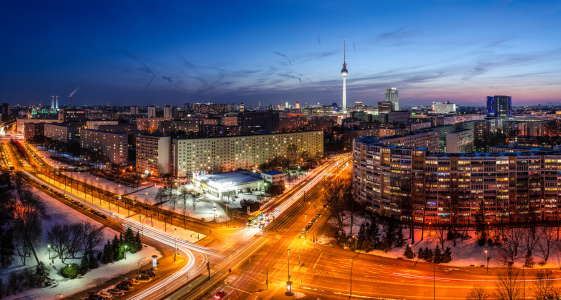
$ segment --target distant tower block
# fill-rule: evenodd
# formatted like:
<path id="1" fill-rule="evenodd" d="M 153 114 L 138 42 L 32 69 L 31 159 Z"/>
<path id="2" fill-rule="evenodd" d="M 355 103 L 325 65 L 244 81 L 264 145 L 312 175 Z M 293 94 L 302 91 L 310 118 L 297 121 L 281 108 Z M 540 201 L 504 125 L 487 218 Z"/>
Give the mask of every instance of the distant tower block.
<path id="1" fill-rule="evenodd" d="M 346 78 L 348 74 L 348 72 L 346 66 L 346 51 L 345 39 L 344 41 L 344 59 L 343 68 L 341 71 L 341 73 L 343 77 L 343 113 L 345 113 L 347 112 L 346 93 Z"/>
<path id="2" fill-rule="evenodd" d="M 55 110 L 58 111 L 59 110 L 58 101 L 58 97 L 59 97 L 57 94 L 56 99 L 55 106 Z"/>
<path id="3" fill-rule="evenodd" d="M 295 109 L 300 109 L 300 105 L 298 101 L 297 100 L 295 107 Z"/>
<path id="4" fill-rule="evenodd" d="M 54 111 L 55 107 L 55 105 L 54 100 L 55 96 L 52 96 L 51 103 L 51 112 Z"/>

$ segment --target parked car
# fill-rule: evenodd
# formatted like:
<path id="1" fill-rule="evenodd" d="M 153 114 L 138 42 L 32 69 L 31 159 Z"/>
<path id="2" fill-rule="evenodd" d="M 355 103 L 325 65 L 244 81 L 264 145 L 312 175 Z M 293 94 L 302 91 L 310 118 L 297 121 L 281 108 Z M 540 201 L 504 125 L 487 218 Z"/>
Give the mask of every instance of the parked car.
<path id="1" fill-rule="evenodd" d="M 223 291 L 220 291 L 216 293 L 214 297 L 214 299 L 221 299 L 227 294 Z"/>
<path id="2" fill-rule="evenodd" d="M 141 282 L 136 279 L 132 279 L 128 281 L 131 281 L 133 285 L 139 285 L 140 283 Z"/>
<path id="3" fill-rule="evenodd" d="M 305 228 L 303 229 L 302 229 L 301 233 L 303 234 L 307 233 L 308 230 Z"/>
<path id="4" fill-rule="evenodd" d="M 133 285 L 133 284 L 132 280 L 128 279 L 126 280 L 124 280 L 120 283 L 124 283 L 127 284 L 132 287 Z"/>
<path id="5" fill-rule="evenodd" d="M 104 291 L 102 291 L 97 294 L 97 295 L 104 299 L 109 299 L 113 298 L 113 295 L 111 293 Z"/>
<path id="6" fill-rule="evenodd" d="M 310 221 L 313 223 L 317 222 L 316 221 L 316 218 L 314 218 Z"/>
<path id="7" fill-rule="evenodd" d="M 123 291 L 127 291 L 127 292 L 132 290 L 134 288 L 127 283 L 122 283 L 124 282 L 117 284 L 115 287 L 115 288 Z"/>
<path id="8" fill-rule="evenodd" d="M 145 270 L 140 272 L 142 273 L 140 274 L 148 275 L 150 277 L 155 277 L 156 275 L 154 271 L 150 270 Z"/>
<path id="9" fill-rule="evenodd" d="M 104 298 L 96 294 L 94 294 L 93 293 L 89 295 L 88 299 L 93 300 L 101 300 Z"/>
<path id="10" fill-rule="evenodd" d="M 117 289 L 110 289 L 105 292 L 107 292 L 113 295 L 118 296 L 122 296 L 126 293 L 124 291 Z"/>
<path id="11" fill-rule="evenodd" d="M 316 213 L 316 217 L 318 218 L 321 217 L 321 213 Z"/>
<path id="12" fill-rule="evenodd" d="M 140 282 L 146 282 L 150 281 L 150 277 L 147 275 L 143 274 L 136 276 L 136 280 L 138 280 Z"/>

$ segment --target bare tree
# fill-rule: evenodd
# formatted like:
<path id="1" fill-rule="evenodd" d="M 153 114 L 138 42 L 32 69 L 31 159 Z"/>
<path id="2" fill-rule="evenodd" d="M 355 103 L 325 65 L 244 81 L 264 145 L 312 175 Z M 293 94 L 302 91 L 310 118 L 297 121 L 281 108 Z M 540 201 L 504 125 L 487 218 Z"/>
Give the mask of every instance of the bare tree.
<path id="1" fill-rule="evenodd" d="M 471 287 L 473 288 L 468 291 L 466 298 L 468 300 L 483 300 L 490 299 L 492 295 L 486 289 L 481 286 L 476 285 L 476 286 Z"/>
<path id="2" fill-rule="evenodd" d="M 526 249 L 526 254 L 525 252 L 526 257 L 530 257 L 532 255 L 535 248 L 538 245 L 540 237 L 537 231 L 538 231 L 537 227 L 534 222 L 533 222 L 527 230 L 524 230 L 524 242 Z"/>
<path id="3" fill-rule="evenodd" d="M 352 196 L 351 183 L 352 185 L 351 174 L 348 172 L 344 173 L 341 173 L 338 178 L 325 182 L 322 198 L 325 205 L 327 205 L 327 209 L 332 217 L 336 220 L 338 229 L 342 232 L 344 228 L 344 222 L 346 215 L 345 213 L 349 206 L 350 201 L 353 201 Z"/>
<path id="4" fill-rule="evenodd" d="M 499 252 L 505 262 L 509 262 L 512 263 L 518 255 L 521 245 L 524 239 L 524 229 L 520 228 L 511 227 L 507 227 L 504 232 L 504 237 L 502 245 Z"/>
<path id="5" fill-rule="evenodd" d="M 514 300 L 521 299 L 522 293 L 522 284 L 520 276 L 520 271 L 510 266 L 498 272 L 498 279 L 496 285 L 497 293 L 496 297 L 500 300 Z"/>
<path id="6" fill-rule="evenodd" d="M 97 227 L 91 223 L 87 222 L 85 222 L 81 224 L 83 228 L 83 241 L 84 250 L 85 252 L 90 251 L 92 251 L 96 246 L 100 244 L 103 239 L 102 231 L 103 227 L 99 226 L 100 227 Z"/>
<path id="7" fill-rule="evenodd" d="M 69 237 L 67 247 L 67 255 L 73 258 L 75 258 L 76 253 L 78 252 L 80 248 L 82 248 L 84 241 L 84 236 L 83 229 L 84 229 L 81 223 L 74 223 L 76 224 L 64 225 L 69 227 Z"/>
<path id="8" fill-rule="evenodd" d="M 544 260 L 547 262 L 552 249 L 557 245 L 557 239 L 556 237 L 557 233 L 557 229 L 554 227 L 550 227 L 544 226 L 538 228 L 538 233 L 539 237 L 538 242 L 538 249 Z"/>
<path id="9" fill-rule="evenodd" d="M 70 238 L 70 229 L 68 225 L 54 224 L 51 229 L 47 231 L 47 241 L 50 243 L 51 247 L 61 260 L 64 264 L 64 261 L 67 257 L 67 248 Z"/>
<path id="10" fill-rule="evenodd" d="M 556 278 L 553 275 L 552 271 L 548 269 L 542 269 L 537 272 L 536 275 L 533 286 L 530 287 L 530 290 L 533 294 L 537 300 L 542 300 L 559 299 L 561 296 L 561 291 L 555 286 L 555 282 Z"/>
<path id="11" fill-rule="evenodd" d="M 444 224 L 440 224 L 440 222 L 434 226 L 434 228 L 438 242 L 439 241 L 442 250 L 443 249 L 444 251 L 444 245 L 447 239 L 447 226 Z"/>

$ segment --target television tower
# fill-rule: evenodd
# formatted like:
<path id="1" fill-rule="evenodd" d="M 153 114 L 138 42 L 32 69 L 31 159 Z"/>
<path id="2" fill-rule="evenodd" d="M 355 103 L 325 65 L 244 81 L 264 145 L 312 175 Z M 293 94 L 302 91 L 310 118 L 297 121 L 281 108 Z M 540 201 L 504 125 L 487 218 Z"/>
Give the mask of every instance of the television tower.
<path id="1" fill-rule="evenodd" d="M 345 39 L 344 41 L 344 59 L 343 68 L 341 71 L 341 73 L 343 77 L 343 113 L 345 113 L 347 112 L 346 93 L 346 79 L 348 72 L 346 68 L 346 54 L 345 49 L 346 51 L 345 43 Z"/>

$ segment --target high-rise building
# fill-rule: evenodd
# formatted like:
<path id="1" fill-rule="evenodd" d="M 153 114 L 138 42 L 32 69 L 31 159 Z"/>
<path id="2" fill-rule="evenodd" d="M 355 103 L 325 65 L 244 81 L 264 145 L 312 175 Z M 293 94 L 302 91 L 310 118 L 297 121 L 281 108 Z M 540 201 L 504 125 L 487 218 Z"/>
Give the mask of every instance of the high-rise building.
<path id="1" fill-rule="evenodd" d="M 137 146 L 136 153 L 136 168 L 137 172 L 147 175 L 160 176 L 170 173 L 171 167 L 171 153 L 170 149 L 171 145 L 171 136 L 155 135 L 139 135 L 136 139 Z"/>
<path id="2" fill-rule="evenodd" d="M 345 40 L 344 42 L 344 60 L 343 67 L 341 71 L 341 73 L 343 77 L 343 113 L 345 113 L 347 112 L 346 93 L 346 78 L 348 74 L 348 72 L 346 62 Z"/>
<path id="3" fill-rule="evenodd" d="M 397 87 L 393 86 L 395 87 L 387 87 L 386 89 L 385 96 L 385 100 L 386 102 L 390 102 L 392 103 L 394 107 L 393 110 L 398 111 L 399 109 L 399 102 L 398 91 Z"/>
<path id="4" fill-rule="evenodd" d="M 497 117 L 501 119 L 505 119 L 511 117 L 511 96 L 497 95 L 493 96 L 487 96 L 487 115 L 490 117 Z"/>
<path id="5" fill-rule="evenodd" d="M 130 114 L 133 115 L 137 115 L 139 113 L 138 110 L 138 106 L 131 106 L 130 109 Z"/>
<path id="6" fill-rule="evenodd" d="M 152 106 L 148 107 L 148 116 L 146 117 L 151 118 L 156 118 L 156 108 L 155 106 Z"/>
<path id="7" fill-rule="evenodd" d="M 164 109 L 164 118 L 174 118 L 173 114 L 173 110 L 171 106 L 165 106 Z"/>

